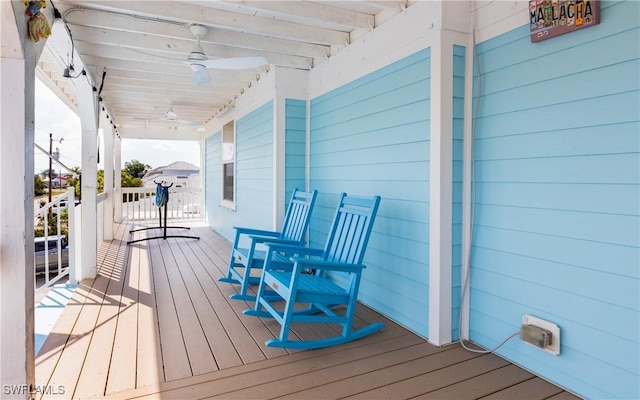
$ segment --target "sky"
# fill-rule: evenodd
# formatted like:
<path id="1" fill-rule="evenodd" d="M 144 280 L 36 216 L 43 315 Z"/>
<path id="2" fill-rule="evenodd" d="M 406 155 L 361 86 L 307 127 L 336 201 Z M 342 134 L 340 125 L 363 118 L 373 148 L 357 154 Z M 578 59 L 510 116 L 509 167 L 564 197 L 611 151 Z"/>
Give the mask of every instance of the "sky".
<path id="1" fill-rule="evenodd" d="M 49 133 L 53 133 L 53 151 L 59 149 L 61 162 L 70 168 L 81 166 L 81 127 L 79 117 L 51 92 L 43 83 L 36 79 L 35 102 L 35 141 L 39 146 L 48 151 L 49 147 Z M 121 158 L 123 166 L 126 161 L 137 160 L 149 165 L 154 168 L 170 164 L 176 161 L 186 161 L 200 167 L 200 151 L 198 142 L 132 139 L 123 139 L 121 146 Z M 47 156 L 36 148 L 35 153 L 35 174 L 49 168 Z M 103 169 L 104 143 L 100 136 L 101 159 L 97 169 Z M 54 164 L 53 169 L 57 171 L 60 167 Z M 62 138 L 62 143 L 57 141 Z"/>

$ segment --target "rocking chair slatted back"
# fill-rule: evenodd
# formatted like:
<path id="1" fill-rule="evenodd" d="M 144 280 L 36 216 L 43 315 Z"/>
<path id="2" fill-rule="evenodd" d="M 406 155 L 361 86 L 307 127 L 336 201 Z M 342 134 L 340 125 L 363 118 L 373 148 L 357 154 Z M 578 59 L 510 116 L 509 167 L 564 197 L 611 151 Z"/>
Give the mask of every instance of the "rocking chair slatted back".
<path id="1" fill-rule="evenodd" d="M 344 197 L 342 201 L 342 206 L 338 209 L 331 232 L 325 247 L 326 252 L 323 258 L 328 261 L 340 262 L 352 264 L 361 264 L 364 257 L 364 249 L 366 249 L 371 231 L 369 228 L 377 211 L 377 203 L 372 204 L 367 204 L 363 201 L 371 199 L 364 199 Z"/>
<path id="2" fill-rule="evenodd" d="M 281 231 L 268 231 L 243 227 L 235 227 L 236 234 L 229 260 L 227 275 L 218 279 L 217 281 L 240 285 L 238 293 L 231 295 L 232 299 L 250 301 L 256 298 L 247 292 L 250 285 L 259 283 L 261 277 L 251 274 L 252 270 L 262 269 L 266 252 L 259 247 L 268 242 L 276 242 L 299 246 L 305 244 L 305 236 L 317 194 L 317 191 L 305 192 L 295 189 L 290 200 Z M 293 263 L 281 256 L 279 260 L 289 266 Z M 249 247 L 242 247 L 241 240 L 250 241 Z"/>
<path id="3" fill-rule="evenodd" d="M 281 239 L 299 241 L 303 241 L 310 219 L 310 215 L 314 198 L 314 192 L 301 192 L 296 190 L 293 195 L 288 207 L 282 230 Z"/>

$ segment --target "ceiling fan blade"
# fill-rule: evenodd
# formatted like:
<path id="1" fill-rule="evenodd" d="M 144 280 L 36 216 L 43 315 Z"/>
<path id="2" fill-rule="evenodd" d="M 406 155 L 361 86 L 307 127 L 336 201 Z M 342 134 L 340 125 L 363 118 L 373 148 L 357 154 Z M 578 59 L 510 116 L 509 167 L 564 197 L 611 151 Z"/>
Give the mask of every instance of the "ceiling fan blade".
<path id="1" fill-rule="evenodd" d="M 178 119 L 174 121 L 176 122 L 184 125 L 193 126 L 198 126 L 203 125 L 202 123 L 195 121 L 179 119 Z"/>
<path id="2" fill-rule="evenodd" d="M 208 68 L 217 69 L 224 69 L 235 70 L 250 69 L 258 67 L 263 65 L 267 63 L 267 60 L 263 57 L 238 57 L 236 58 L 230 58 L 210 59 L 198 61 L 198 63 Z"/>
<path id="3" fill-rule="evenodd" d="M 193 72 L 193 80 L 196 85 L 205 85 L 211 82 L 209 74 L 207 70 L 203 65 L 197 64 L 190 64 Z"/>

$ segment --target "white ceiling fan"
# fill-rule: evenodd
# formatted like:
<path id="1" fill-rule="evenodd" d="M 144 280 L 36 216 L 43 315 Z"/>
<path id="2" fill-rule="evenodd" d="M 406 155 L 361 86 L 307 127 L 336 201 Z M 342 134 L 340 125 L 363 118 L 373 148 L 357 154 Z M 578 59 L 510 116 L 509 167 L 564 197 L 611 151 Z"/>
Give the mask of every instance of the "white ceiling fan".
<path id="1" fill-rule="evenodd" d="M 169 103 L 169 109 L 162 117 L 144 118 L 133 118 L 136 119 L 147 121 L 147 126 L 151 120 L 162 120 L 183 125 L 192 126 L 199 126 L 203 125 L 201 122 L 190 120 L 183 119 L 179 118 L 178 114 L 173 110 L 173 103 Z"/>
<path id="2" fill-rule="evenodd" d="M 263 57 L 258 56 L 254 57 L 242 57 L 214 59 L 209 59 L 204 52 L 200 44 L 200 40 L 205 36 L 208 31 L 207 27 L 197 24 L 193 24 L 188 27 L 198 41 L 185 61 L 181 61 L 191 66 L 193 73 L 193 80 L 196 85 L 204 85 L 210 83 L 210 77 L 207 68 L 237 70 L 250 69 L 258 67 L 267 63 L 267 60 Z"/>
<path id="3" fill-rule="evenodd" d="M 196 126 L 202 125 L 202 123 L 196 121 L 181 119 L 178 117 L 177 113 L 174 112 L 172 103 L 170 103 L 170 105 L 169 110 L 165 113 L 163 117 L 165 121 L 178 123 L 183 125 Z"/>

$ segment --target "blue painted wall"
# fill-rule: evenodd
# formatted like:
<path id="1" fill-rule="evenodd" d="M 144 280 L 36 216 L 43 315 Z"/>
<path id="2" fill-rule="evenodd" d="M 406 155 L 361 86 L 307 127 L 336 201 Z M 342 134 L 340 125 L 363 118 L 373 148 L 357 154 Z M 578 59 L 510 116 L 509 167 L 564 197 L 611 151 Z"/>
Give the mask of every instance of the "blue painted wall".
<path id="1" fill-rule="evenodd" d="M 236 176 L 237 190 L 236 211 L 238 215 L 239 224 L 258 228 L 271 229 L 273 218 L 273 102 L 270 101 L 237 121 L 236 126 L 236 142 L 237 146 L 236 163 Z"/>
<path id="2" fill-rule="evenodd" d="M 209 225 L 228 239 L 233 240 L 235 233 L 232 226 L 245 226 L 263 229 L 272 229 L 273 208 L 273 102 L 270 101 L 262 106 L 236 121 L 236 195 L 235 211 L 220 206 L 221 196 L 221 137 L 219 133 L 207 138 L 207 183 L 206 202 Z"/>
<path id="3" fill-rule="evenodd" d="M 310 175 L 310 187 L 320 191 L 309 228 L 312 246 L 323 247 L 340 192 L 363 196 L 381 195 L 382 199 L 365 258 L 366 268 L 360 290 L 360 300 L 424 336 L 428 334 L 429 141 L 430 125 L 430 51 L 426 49 L 316 98 L 311 100 Z"/>
<path id="4" fill-rule="evenodd" d="M 498 352 L 517 363 L 587 398 L 640 398 L 639 360 L 640 190 L 640 122 L 639 2 L 602 3 L 602 24 L 535 44 L 530 43 L 527 25 L 480 44 L 478 48 L 481 76 L 481 102 L 475 135 L 476 200 L 471 280 L 471 339 L 486 347 L 493 347 L 509 334 L 518 331 L 522 315 L 526 313 L 554 322 L 561 327 L 561 355 L 553 357 L 514 338 Z"/>
<path id="5" fill-rule="evenodd" d="M 464 102 L 465 80 L 465 57 L 466 47 L 455 45 L 453 49 L 453 106 L 452 157 L 453 161 L 452 172 L 453 185 L 452 202 L 452 325 L 452 340 L 458 340 L 459 334 L 461 291 L 462 283 L 461 279 L 462 261 L 462 198 L 463 167 L 464 133 Z"/>
<path id="6" fill-rule="evenodd" d="M 305 190 L 306 178 L 306 100 L 285 99 L 285 200 L 287 208 L 292 193 L 294 189 Z"/>

